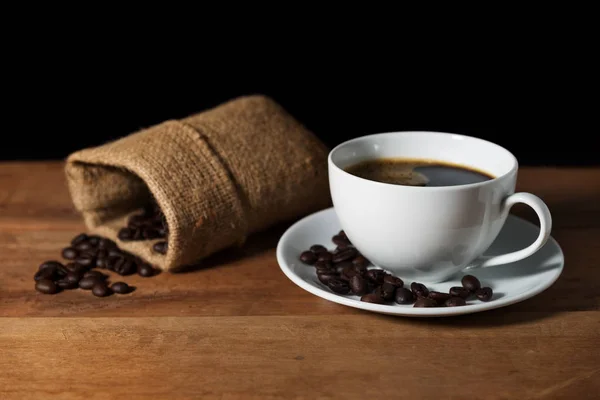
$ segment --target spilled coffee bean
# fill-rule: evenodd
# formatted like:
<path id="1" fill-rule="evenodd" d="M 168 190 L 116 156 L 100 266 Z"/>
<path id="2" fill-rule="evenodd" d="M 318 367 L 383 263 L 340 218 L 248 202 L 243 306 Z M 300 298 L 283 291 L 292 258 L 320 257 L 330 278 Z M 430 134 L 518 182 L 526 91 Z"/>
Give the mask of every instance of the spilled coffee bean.
<path id="1" fill-rule="evenodd" d="M 432 299 L 425 297 L 419 297 L 416 302 L 415 302 L 413 307 L 436 307 L 438 306 L 437 302 Z"/>
<path id="2" fill-rule="evenodd" d="M 396 291 L 395 295 L 395 299 L 396 303 L 401 304 L 410 304 L 414 302 L 414 297 L 412 291 L 411 291 L 406 288 L 397 288 Z"/>
<path id="3" fill-rule="evenodd" d="M 45 294 L 54 294 L 58 292 L 59 290 L 58 286 L 51 280 L 47 279 L 42 279 L 37 281 L 35 285 L 35 289 L 39 292 Z"/>
<path id="4" fill-rule="evenodd" d="M 422 297 L 426 297 L 429 295 L 429 291 L 425 285 L 424 285 L 420 283 L 414 282 L 412 283 L 411 284 L 411 291 L 413 292 L 414 296 L 418 298 Z"/>
<path id="5" fill-rule="evenodd" d="M 463 298 L 459 297 L 451 297 L 445 301 L 445 306 L 450 307 L 462 306 L 466 305 L 466 301 Z"/>
<path id="6" fill-rule="evenodd" d="M 466 275 L 462 278 L 461 282 L 464 288 L 470 291 L 470 292 L 474 292 L 478 290 L 481 286 L 480 282 L 475 276 L 471 275 Z"/>
<path id="7" fill-rule="evenodd" d="M 313 264 L 317 261 L 317 257 L 314 252 L 308 251 L 304 251 L 300 256 L 300 261 L 301 261 L 306 264 L 311 265 L 315 265 Z"/>
<path id="8" fill-rule="evenodd" d="M 477 298 L 482 301 L 486 301 L 484 302 L 490 301 L 493 296 L 493 292 L 491 288 L 489 287 L 485 287 L 478 289 L 475 293 Z"/>
<path id="9" fill-rule="evenodd" d="M 471 294 L 471 292 L 467 289 L 463 287 L 452 287 L 448 293 L 452 296 L 459 297 L 465 299 L 467 299 Z"/>

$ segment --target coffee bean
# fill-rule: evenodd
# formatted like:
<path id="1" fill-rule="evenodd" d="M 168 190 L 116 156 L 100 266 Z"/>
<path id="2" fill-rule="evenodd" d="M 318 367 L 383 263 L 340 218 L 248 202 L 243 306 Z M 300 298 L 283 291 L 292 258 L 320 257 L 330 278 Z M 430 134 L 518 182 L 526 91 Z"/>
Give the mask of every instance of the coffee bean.
<path id="1" fill-rule="evenodd" d="M 169 244 L 165 241 L 160 241 L 162 242 L 156 242 L 153 246 L 153 250 L 158 253 L 163 255 L 167 253 L 168 245 Z"/>
<path id="2" fill-rule="evenodd" d="M 399 288 L 403 287 L 403 280 L 399 278 L 388 274 L 384 276 L 384 283 L 386 282 L 391 284 Z"/>
<path id="3" fill-rule="evenodd" d="M 336 273 L 319 273 L 321 274 L 317 274 L 317 277 L 320 282 L 326 285 L 328 285 L 329 282 L 334 279 L 338 279 L 339 277 L 340 276 Z"/>
<path id="4" fill-rule="evenodd" d="M 45 294 L 54 294 L 58 292 L 59 290 L 58 286 L 51 280 L 47 279 L 42 279 L 37 281 L 35 285 L 35 289 L 39 292 Z"/>
<path id="5" fill-rule="evenodd" d="M 333 292 L 340 294 L 348 294 L 350 290 L 349 286 L 348 286 L 347 282 L 337 278 L 333 278 L 335 279 L 330 279 L 327 285 Z"/>
<path id="6" fill-rule="evenodd" d="M 95 248 L 94 247 L 89 241 L 87 241 L 85 242 L 79 243 L 75 248 L 80 252 L 87 252 Z"/>
<path id="7" fill-rule="evenodd" d="M 429 293 L 429 291 L 426 286 L 420 283 L 414 282 L 412 283 L 411 284 L 411 291 L 413 292 L 414 296 L 418 298 L 421 297 L 427 297 Z"/>
<path id="8" fill-rule="evenodd" d="M 460 297 L 464 299 L 467 299 L 471 294 L 471 292 L 467 289 L 463 287 L 457 287 L 459 286 L 455 287 L 452 287 L 449 292 L 450 295 L 456 297 Z"/>
<path id="9" fill-rule="evenodd" d="M 437 302 L 429 298 L 425 297 L 419 297 L 415 302 L 413 307 L 437 307 Z"/>
<path id="10" fill-rule="evenodd" d="M 372 303 L 377 304 L 384 304 L 384 301 L 379 295 L 375 294 L 365 294 L 367 295 L 363 295 L 360 300 L 364 302 Z"/>
<path id="11" fill-rule="evenodd" d="M 96 254 L 96 257 L 99 259 L 107 259 L 109 254 L 108 250 L 104 249 L 99 249 Z"/>
<path id="12" fill-rule="evenodd" d="M 60 289 L 67 290 L 78 288 L 78 282 L 74 282 L 70 281 L 65 278 L 64 278 L 55 282 L 55 283 Z"/>
<path id="13" fill-rule="evenodd" d="M 348 281 L 353 277 L 360 274 L 356 271 L 356 270 L 353 265 L 350 264 L 343 269 L 341 273 L 341 279 Z"/>
<path id="14" fill-rule="evenodd" d="M 340 246 L 350 246 L 351 244 L 349 240 L 345 237 L 339 236 L 340 235 L 336 235 L 332 237 L 332 242 L 337 245 Z"/>
<path id="15" fill-rule="evenodd" d="M 92 288 L 96 283 L 101 281 L 99 278 L 90 276 L 91 277 L 84 277 L 84 278 L 80 280 L 78 284 L 81 289 L 87 290 L 91 290 Z"/>
<path id="16" fill-rule="evenodd" d="M 340 230 L 338 233 L 338 237 L 339 236 L 343 238 L 347 239 L 347 236 L 344 230 Z"/>
<path id="17" fill-rule="evenodd" d="M 105 250 L 111 249 L 116 247 L 116 244 L 111 240 L 106 238 L 102 238 L 98 243 L 98 249 L 107 249 Z"/>
<path id="18" fill-rule="evenodd" d="M 136 272 L 137 268 L 137 267 L 133 261 L 129 259 L 124 258 L 121 262 L 114 266 L 113 270 L 117 273 L 123 276 L 130 275 Z"/>
<path id="19" fill-rule="evenodd" d="M 131 228 L 138 228 L 148 224 L 150 218 L 152 218 L 152 215 L 146 215 L 142 214 L 140 215 L 132 215 L 128 220 L 128 226 Z"/>
<path id="20" fill-rule="evenodd" d="M 108 252 L 108 256 L 109 258 L 114 257 L 119 257 L 119 258 L 124 256 L 124 254 L 120 249 L 116 248 L 111 248 Z"/>
<path id="21" fill-rule="evenodd" d="M 150 240 L 159 238 L 160 236 L 156 228 L 146 228 L 141 230 L 142 234 L 142 238 L 147 239 L 145 240 Z"/>
<path id="22" fill-rule="evenodd" d="M 137 271 L 140 276 L 145 277 L 150 277 L 154 275 L 156 271 L 153 267 L 148 264 L 144 263 L 140 265 L 139 264 Z"/>
<path id="23" fill-rule="evenodd" d="M 447 300 L 451 298 L 451 295 L 446 293 L 435 291 L 430 291 L 428 295 L 428 297 L 432 299 L 441 305 L 445 303 Z"/>
<path id="24" fill-rule="evenodd" d="M 414 302 L 414 297 L 412 292 L 406 288 L 397 288 L 396 290 L 395 297 L 395 301 L 399 304 L 410 304 Z"/>
<path id="25" fill-rule="evenodd" d="M 68 247 L 63 249 L 61 254 L 63 258 L 69 260 L 73 260 L 77 258 L 79 254 L 79 253 L 75 248 L 71 247 Z"/>
<path id="26" fill-rule="evenodd" d="M 62 279 L 73 283 L 78 283 L 79 281 L 82 277 L 82 275 L 74 272 L 70 272 Z"/>
<path id="27" fill-rule="evenodd" d="M 353 259 L 357 254 L 357 253 L 356 249 L 350 247 L 345 249 L 344 249 L 337 253 L 333 255 L 332 260 L 333 263 L 338 263 L 343 261 L 347 261 Z"/>
<path id="28" fill-rule="evenodd" d="M 81 233 L 73 238 L 70 245 L 75 246 L 79 244 L 88 240 L 88 236 L 84 233 Z"/>
<path id="29" fill-rule="evenodd" d="M 332 254 L 326 251 L 327 252 L 324 252 L 316 253 L 318 258 L 316 259 L 319 261 L 324 261 L 331 262 L 333 257 Z"/>
<path id="30" fill-rule="evenodd" d="M 48 267 L 37 271 L 37 272 L 34 276 L 34 280 L 37 281 L 45 280 L 49 280 L 54 281 L 57 277 L 57 273 L 56 275 L 57 268 L 55 267 Z"/>
<path id="31" fill-rule="evenodd" d="M 489 287 L 485 287 L 478 289 L 475 293 L 478 299 L 486 302 L 491 300 L 493 296 L 493 292 L 491 288 Z"/>
<path id="32" fill-rule="evenodd" d="M 381 296 L 384 300 L 389 301 L 395 300 L 394 299 L 396 290 L 396 286 L 388 282 L 384 282 L 382 286 L 381 287 Z"/>
<path id="33" fill-rule="evenodd" d="M 303 251 L 300 256 L 300 260 L 304 263 L 309 265 L 313 265 L 317 260 L 317 257 L 313 252 L 309 251 Z"/>
<path id="34" fill-rule="evenodd" d="M 332 268 L 332 266 L 331 262 L 327 261 L 321 261 L 319 260 L 315 262 L 314 266 L 318 269 L 328 268 Z"/>
<path id="35" fill-rule="evenodd" d="M 324 246 L 317 244 L 314 245 L 310 247 L 310 251 L 316 254 L 322 253 L 324 252 L 328 252 L 327 248 L 324 247 Z"/>
<path id="36" fill-rule="evenodd" d="M 341 262 L 336 264 L 332 264 L 334 268 L 336 268 L 339 273 L 342 273 L 344 269 L 349 268 L 354 268 L 351 262 L 349 261 L 343 261 Z"/>
<path id="37" fill-rule="evenodd" d="M 96 247 L 98 246 L 101 239 L 99 236 L 89 236 L 88 242 L 92 245 L 90 246 Z"/>
<path id="38" fill-rule="evenodd" d="M 376 284 L 379 285 L 383 284 L 386 275 L 385 271 L 378 269 L 372 269 L 367 271 L 365 275 L 367 279 Z"/>
<path id="39" fill-rule="evenodd" d="M 105 280 L 109 277 L 107 275 L 102 273 L 98 271 L 89 271 L 85 273 L 84 272 L 83 278 L 91 278 L 101 280 Z"/>
<path id="40" fill-rule="evenodd" d="M 75 261 L 79 264 L 85 267 L 92 267 L 94 266 L 96 261 L 95 258 L 92 254 L 86 253 L 85 254 L 81 254 Z"/>
<path id="41" fill-rule="evenodd" d="M 63 264 L 57 261 L 52 260 L 50 261 L 46 261 L 41 264 L 38 268 L 38 270 L 40 270 L 52 267 L 56 269 L 57 268 L 60 266 L 64 265 Z"/>
<path id="42" fill-rule="evenodd" d="M 107 286 L 105 282 L 99 281 L 93 285 L 92 290 L 93 295 L 99 297 L 103 297 L 108 296 L 111 292 L 109 288 Z"/>
<path id="43" fill-rule="evenodd" d="M 370 265 L 370 261 L 363 256 L 359 254 L 352 260 L 352 262 L 355 266 L 360 268 L 365 267 L 365 268 Z"/>
<path id="44" fill-rule="evenodd" d="M 116 282 L 111 285 L 111 290 L 115 293 L 122 294 L 126 294 L 131 292 L 132 291 L 132 287 L 130 287 L 127 283 L 123 282 Z"/>
<path id="45" fill-rule="evenodd" d="M 67 275 L 70 271 L 63 265 L 59 265 L 56 269 L 56 273 L 55 273 L 58 278 L 61 278 Z"/>
<path id="46" fill-rule="evenodd" d="M 126 227 L 119 229 L 118 236 L 119 240 L 124 241 L 128 241 L 132 240 L 134 235 L 134 231 L 130 228 Z"/>
<path id="47" fill-rule="evenodd" d="M 463 298 L 459 297 L 451 297 L 445 301 L 445 306 L 448 307 L 464 306 L 466 305 L 466 301 Z"/>
<path id="48" fill-rule="evenodd" d="M 72 272 L 79 275 L 83 275 L 87 270 L 87 268 L 75 262 L 73 262 L 68 264 L 64 267 L 70 272 Z"/>
<path id="49" fill-rule="evenodd" d="M 367 293 L 368 286 L 366 280 L 360 276 L 359 275 L 355 275 L 350 279 L 349 284 L 351 291 L 356 295 L 362 296 L 363 295 Z"/>
<path id="50" fill-rule="evenodd" d="M 133 235 L 131 239 L 132 240 L 137 241 L 143 239 L 142 230 L 138 228 L 133 230 Z"/>
<path id="51" fill-rule="evenodd" d="M 462 278 L 461 282 L 463 286 L 463 287 L 472 292 L 474 292 L 481 287 L 480 281 L 474 276 L 472 275 L 466 275 Z"/>

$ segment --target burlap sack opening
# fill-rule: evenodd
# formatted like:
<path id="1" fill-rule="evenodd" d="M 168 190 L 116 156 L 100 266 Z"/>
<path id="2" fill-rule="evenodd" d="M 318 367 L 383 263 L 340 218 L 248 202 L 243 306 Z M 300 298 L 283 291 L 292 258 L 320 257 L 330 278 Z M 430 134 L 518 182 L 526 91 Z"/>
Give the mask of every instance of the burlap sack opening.
<path id="1" fill-rule="evenodd" d="M 181 120 L 170 120 L 104 145 L 75 152 L 68 157 L 65 169 L 73 203 L 82 214 L 89 231 L 115 240 L 120 247 L 137 255 L 164 270 L 192 264 L 215 252 L 243 242 L 249 234 L 263 230 L 279 222 L 302 216 L 330 205 L 326 160 L 328 150 L 316 137 L 271 99 L 263 96 L 250 96 L 240 98 Z M 125 225 L 128 217 L 139 210 L 153 196 L 165 215 L 169 228 L 169 248 L 166 256 L 152 252 L 152 246 L 157 240 L 124 242 L 117 239 L 118 230 Z"/>

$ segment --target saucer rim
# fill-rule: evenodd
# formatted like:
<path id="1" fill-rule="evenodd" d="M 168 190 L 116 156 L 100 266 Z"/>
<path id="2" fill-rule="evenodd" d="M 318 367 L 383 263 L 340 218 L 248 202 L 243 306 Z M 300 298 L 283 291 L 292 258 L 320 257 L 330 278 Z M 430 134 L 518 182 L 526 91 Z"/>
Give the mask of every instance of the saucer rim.
<path id="1" fill-rule="evenodd" d="M 553 285 L 563 272 L 565 263 L 564 252 L 557 241 L 551 235 L 547 242 L 552 242 L 560 252 L 561 260 L 560 266 L 556 270 L 553 276 L 530 289 L 517 295 L 486 302 L 477 303 L 459 307 L 443 308 L 442 307 L 424 308 L 404 307 L 396 305 L 384 305 L 362 302 L 356 299 L 347 298 L 314 286 L 308 283 L 293 271 L 285 260 L 284 250 L 293 232 L 310 219 L 319 218 L 320 214 L 335 213 L 334 206 L 310 214 L 300 219 L 287 228 L 278 241 L 276 252 L 277 261 L 282 272 L 295 284 L 311 294 L 332 302 L 350 307 L 383 314 L 412 317 L 440 317 L 461 315 L 481 312 L 504 307 L 524 301 L 541 293 Z M 510 214 L 508 218 L 519 220 L 539 230 L 538 226 L 520 217 Z M 502 266 L 497 266 L 489 268 L 502 268 Z"/>

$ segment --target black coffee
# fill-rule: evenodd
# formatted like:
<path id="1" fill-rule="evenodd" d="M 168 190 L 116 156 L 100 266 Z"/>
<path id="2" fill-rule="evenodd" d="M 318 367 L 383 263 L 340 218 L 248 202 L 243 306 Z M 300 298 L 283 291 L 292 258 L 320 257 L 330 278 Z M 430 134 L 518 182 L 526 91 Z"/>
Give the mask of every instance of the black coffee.
<path id="1" fill-rule="evenodd" d="M 486 181 L 494 178 L 490 174 L 463 166 L 436 161 L 393 158 L 379 158 L 358 163 L 344 169 L 349 173 L 362 178 L 379 182 L 401 185 L 412 186 L 426 186 L 430 187 L 441 186 L 450 186 L 470 184 Z"/>

